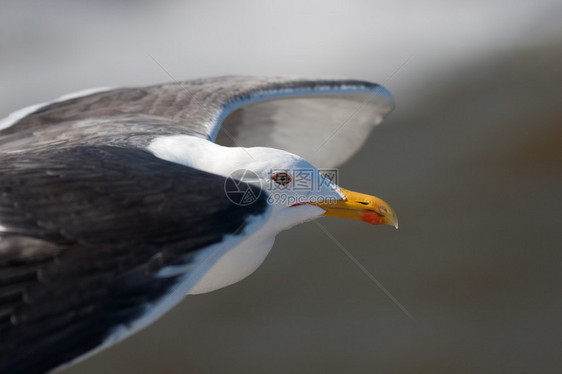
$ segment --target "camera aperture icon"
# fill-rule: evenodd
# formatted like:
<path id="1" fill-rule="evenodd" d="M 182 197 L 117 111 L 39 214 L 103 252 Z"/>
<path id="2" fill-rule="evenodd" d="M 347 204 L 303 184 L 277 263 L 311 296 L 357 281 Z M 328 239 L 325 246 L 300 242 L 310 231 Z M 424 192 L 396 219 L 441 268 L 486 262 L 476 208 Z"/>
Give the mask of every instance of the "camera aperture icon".
<path id="1" fill-rule="evenodd" d="M 250 205 L 257 201 L 261 193 L 261 180 L 255 172 L 247 169 L 239 169 L 229 174 L 225 181 L 224 190 L 226 195 L 231 202 L 237 205 L 244 206 Z"/>

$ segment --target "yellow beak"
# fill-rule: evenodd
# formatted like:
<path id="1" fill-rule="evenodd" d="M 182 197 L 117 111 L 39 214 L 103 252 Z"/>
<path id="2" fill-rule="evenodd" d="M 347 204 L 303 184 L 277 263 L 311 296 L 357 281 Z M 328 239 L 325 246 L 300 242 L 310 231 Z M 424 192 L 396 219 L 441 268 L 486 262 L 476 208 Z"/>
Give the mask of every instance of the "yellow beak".
<path id="1" fill-rule="evenodd" d="M 390 225 L 398 229 L 398 219 L 393 209 L 385 202 L 381 199 L 376 197 L 339 188 L 345 197 L 345 199 L 334 201 L 311 204 L 318 206 L 326 211 L 323 216 L 341 217 L 360 220 L 375 225 L 381 224 Z"/>

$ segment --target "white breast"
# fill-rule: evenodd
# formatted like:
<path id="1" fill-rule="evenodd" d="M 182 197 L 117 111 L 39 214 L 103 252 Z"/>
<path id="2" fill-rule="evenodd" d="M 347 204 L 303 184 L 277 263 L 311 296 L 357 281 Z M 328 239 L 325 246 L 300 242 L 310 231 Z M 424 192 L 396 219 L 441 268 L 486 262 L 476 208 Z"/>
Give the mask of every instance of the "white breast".
<path id="1" fill-rule="evenodd" d="M 309 205 L 302 205 L 302 206 L 280 209 L 274 209 L 266 223 L 254 234 L 221 256 L 221 258 L 202 276 L 198 282 L 189 292 L 189 294 L 199 294 L 213 291 L 220 288 L 233 284 L 245 278 L 255 271 L 263 262 L 274 244 L 275 236 L 280 232 L 290 228 L 295 225 L 316 218 L 325 211 L 315 206 Z"/>
<path id="2" fill-rule="evenodd" d="M 189 292 L 189 294 L 198 294 L 210 292 L 235 283 L 245 278 L 255 271 L 263 262 L 274 244 L 274 236 L 266 238 L 258 233 L 252 237 L 225 253 L 215 264 L 198 282 Z"/>

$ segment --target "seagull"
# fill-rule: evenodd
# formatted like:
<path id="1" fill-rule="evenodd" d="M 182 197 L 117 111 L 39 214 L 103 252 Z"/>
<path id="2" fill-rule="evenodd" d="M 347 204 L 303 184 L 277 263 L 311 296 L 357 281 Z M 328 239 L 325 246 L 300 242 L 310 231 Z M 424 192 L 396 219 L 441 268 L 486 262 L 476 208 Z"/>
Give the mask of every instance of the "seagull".
<path id="1" fill-rule="evenodd" d="M 300 223 L 324 216 L 342 217 L 399 227 L 395 212 L 382 199 L 340 188 L 330 169 L 346 161 L 362 146 L 371 130 L 395 107 L 390 93 L 378 84 L 357 80 L 229 76 L 130 88 L 103 88 L 84 91 L 17 111 L 0 122 L 0 373 L 43 373 L 66 367 L 111 346 L 155 321 L 189 294 L 205 293 L 236 283 L 257 269 L 269 252 L 278 233 Z"/>

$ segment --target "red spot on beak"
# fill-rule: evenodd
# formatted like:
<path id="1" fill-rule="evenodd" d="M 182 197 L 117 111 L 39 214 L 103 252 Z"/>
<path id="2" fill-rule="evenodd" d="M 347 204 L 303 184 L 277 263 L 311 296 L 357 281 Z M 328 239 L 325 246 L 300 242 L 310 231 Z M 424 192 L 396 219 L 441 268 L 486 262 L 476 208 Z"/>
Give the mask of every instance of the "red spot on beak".
<path id="1" fill-rule="evenodd" d="M 365 212 L 361 212 L 362 220 L 362 221 L 375 225 L 381 224 L 384 217 L 381 216 L 375 212 L 367 211 L 363 211 Z"/>

